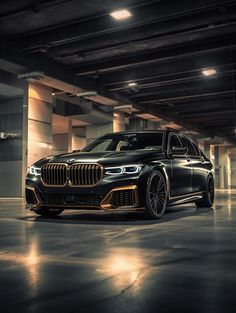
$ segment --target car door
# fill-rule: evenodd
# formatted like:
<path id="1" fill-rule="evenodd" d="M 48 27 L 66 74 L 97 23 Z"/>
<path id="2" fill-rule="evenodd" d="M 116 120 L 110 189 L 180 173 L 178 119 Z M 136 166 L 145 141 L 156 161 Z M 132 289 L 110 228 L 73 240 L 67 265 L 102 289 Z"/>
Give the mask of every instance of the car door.
<path id="1" fill-rule="evenodd" d="M 204 159 L 201 157 L 198 149 L 192 141 L 188 138 L 182 135 L 181 134 L 180 140 L 181 138 L 182 145 L 188 147 L 188 156 L 191 160 L 192 172 L 191 189 L 191 193 L 195 193 L 204 190 L 207 172 L 205 167 L 204 164 Z"/>
<path id="2" fill-rule="evenodd" d="M 169 154 L 171 158 L 172 167 L 172 171 L 170 177 L 170 198 L 175 197 L 187 194 L 188 194 L 192 191 L 191 190 L 192 170 L 191 161 L 188 155 L 174 155 L 171 151 L 173 146 L 179 147 L 183 147 L 183 145 L 179 137 L 179 135 L 172 133 L 170 135 L 169 133 L 168 144 Z"/>

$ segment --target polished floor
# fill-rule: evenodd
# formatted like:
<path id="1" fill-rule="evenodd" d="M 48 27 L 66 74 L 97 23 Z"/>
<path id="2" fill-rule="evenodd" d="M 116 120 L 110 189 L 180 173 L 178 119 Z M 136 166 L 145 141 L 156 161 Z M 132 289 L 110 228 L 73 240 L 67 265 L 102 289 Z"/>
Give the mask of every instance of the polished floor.
<path id="1" fill-rule="evenodd" d="M 143 220 L 141 214 L 107 214 L 100 212 L 93 213 L 68 211 L 56 219 L 41 218 L 24 210 L 24 200 L 0 199 L 0 312 L 67 313 L 100 312 L 125 313 L 168 312 L 225 313 L 236 312 L 236 192 L 217 192 L 215 209 L 196 209 L 193 205 L 171 208 L 160 221 Z"/>

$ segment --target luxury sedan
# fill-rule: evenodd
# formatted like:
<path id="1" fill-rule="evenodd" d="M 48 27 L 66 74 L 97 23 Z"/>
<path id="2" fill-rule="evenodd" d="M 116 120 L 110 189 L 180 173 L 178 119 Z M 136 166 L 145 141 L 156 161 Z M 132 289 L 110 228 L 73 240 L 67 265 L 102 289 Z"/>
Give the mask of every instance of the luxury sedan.
<path id="1" fill-rule="evenodd" d="M 214 186 L 213 167 L 210 161 L 191 139 L 178 132 L 172 131 L 137 131 L 135 132 L 123 132 L 104 135 L 93 142 L 80 151 L 44 158 L 32 165 L 26 178 L 26 208 L 40 215 L 53 217 L 58 215 L 65 209 L 100 209 L 110 211 L 128 211 L 143 210 L 148 218 L 160 218 L 164 213 L 167 206 L 193 202 L 199 207 L 212 207 L 214 200 Z"/>

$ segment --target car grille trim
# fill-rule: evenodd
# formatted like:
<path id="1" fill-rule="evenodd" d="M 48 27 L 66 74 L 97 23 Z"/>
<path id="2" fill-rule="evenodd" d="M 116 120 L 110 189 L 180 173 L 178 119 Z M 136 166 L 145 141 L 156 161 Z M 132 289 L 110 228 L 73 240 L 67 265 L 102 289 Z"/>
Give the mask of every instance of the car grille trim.
<path id="1" fill-rule="evenodd" d="M 65 164 L 45 164 L 41 169 L 41 179 L 44 185 L 55 186 L 64 186 L 67 182 L 67 165 Z"/>
<path id="2" fill-rule="evenodd" d="M 50 163 L 43 166 L 41 170 L 41 179 L 43 184 L 47 186 L 64 186 L 68 183 L 71 187 L 85 187 L 94 186 L 102 180 L 103 176 L 103 168 L 100 164 L 94 163 L 75 163 L 71 165 L 59 163 Z"/>

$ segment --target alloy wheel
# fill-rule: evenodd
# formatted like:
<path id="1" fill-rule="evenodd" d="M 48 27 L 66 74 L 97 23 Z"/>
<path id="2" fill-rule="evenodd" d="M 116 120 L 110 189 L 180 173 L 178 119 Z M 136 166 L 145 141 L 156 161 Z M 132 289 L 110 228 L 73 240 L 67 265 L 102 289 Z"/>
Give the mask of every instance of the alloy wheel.
<path id="1" fill-rule="evenodd" d="M 156 216 L 160 216 L 162 215 L 166 205 L 166 184 L 163 176 L 159 174 L 156 174 L 156 175 L 152 177 L 152 179 L 150 183 L 149 197 L 150 205 L 151 209 Z"/>

